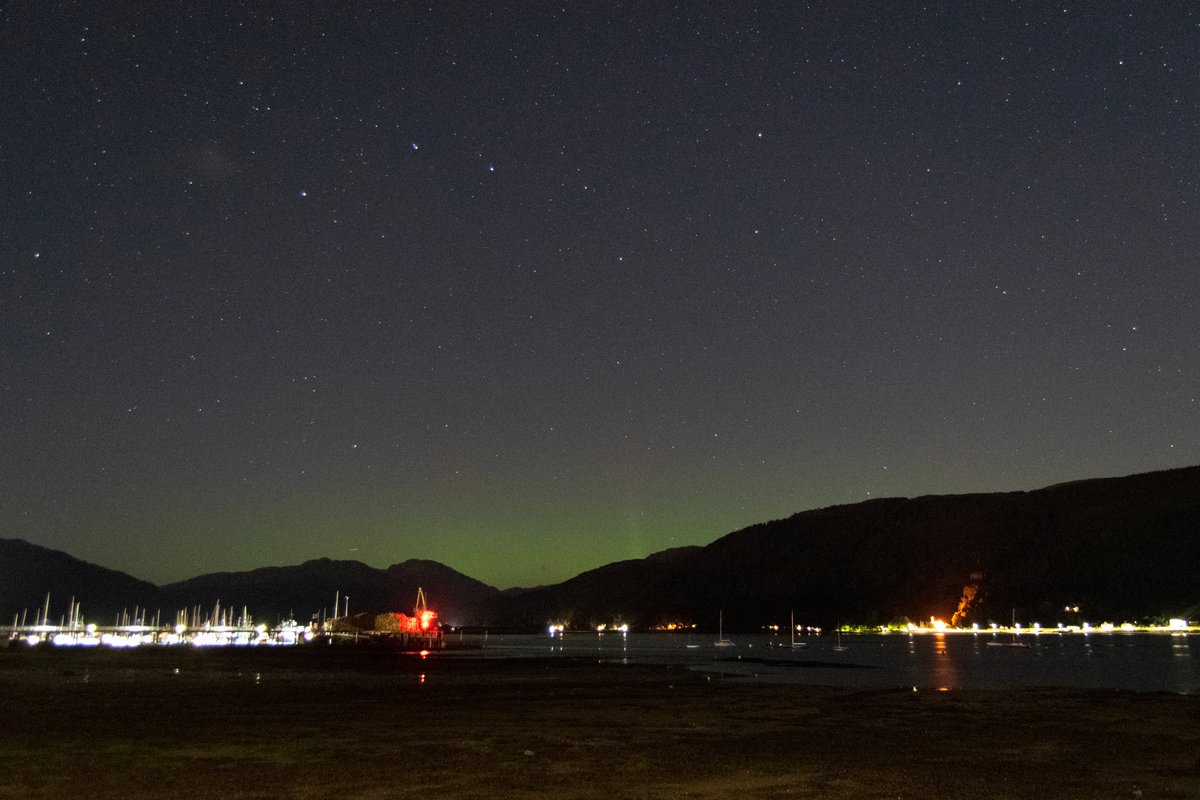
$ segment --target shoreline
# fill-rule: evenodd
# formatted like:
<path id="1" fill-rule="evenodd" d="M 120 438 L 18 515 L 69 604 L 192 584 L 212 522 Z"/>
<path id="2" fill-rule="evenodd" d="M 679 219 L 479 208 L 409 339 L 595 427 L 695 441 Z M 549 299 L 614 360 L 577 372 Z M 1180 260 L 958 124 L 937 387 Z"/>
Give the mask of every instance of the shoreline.
<path id="1" fill-rule="evenodd" d="M 267 798 L 377 798 L 436 794 L 445 797 L 774 797 L 869 798 L 922 797 L 1024 798 L 1193 797 L 1200 796 L 1200 696 L 1118 691 L 1048 689 L 937 691 L 885 688 L 854 690 L 813 685 L 756 683 L 675 666 L 624 664 L 579 657 L 496 658 L 458 653 L 448 656 L 328 648 L 307 653 L 271 651 L 28 652 L 0 654 L 0 692 L 5 710 L 0 746 L 7 767 L 0 775 L 0 798 Z"/>

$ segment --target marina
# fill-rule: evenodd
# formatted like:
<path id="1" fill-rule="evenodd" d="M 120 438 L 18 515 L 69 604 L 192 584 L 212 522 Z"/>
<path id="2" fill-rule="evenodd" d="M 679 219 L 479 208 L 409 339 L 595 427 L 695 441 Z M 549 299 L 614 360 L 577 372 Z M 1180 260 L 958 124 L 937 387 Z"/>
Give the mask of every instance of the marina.
<path id="1" fill-rule="evenodd" d="M 317 618 L 306 624 L 287 618 L 271 625 L 255 620 L 245 605 L 238 614 L 217 602 L 210 613 L 202 614 L 199 606 L 176 611 L 170 624 L 163 624 L 161 612 L 138 608 L 118 614 L 112 626 L 85 621 L 80 604 L 71 597 L 68 613 L 52 625 L 51 600 L 49 594 L 31 624 L 27 624 L 28 612 L 14 616 L 12 624 L 6 628 L 0 627 L 0 647 L 9 647 L 14 644 L 31 646 L 128 648 L 146 646 L 245 647 L 260 646 L 289 646 L 308 643 L 357 643 L 371 641 L 387 641 L 406 647 L 437 649 L 444 645 L 444 635 L 436 611 L 429 609 L 423 589 L 419 589 L 413 613 L 349 614 L 349 598 L 343 599 L 340 592 L 335 595 L 334 614 Z"/>

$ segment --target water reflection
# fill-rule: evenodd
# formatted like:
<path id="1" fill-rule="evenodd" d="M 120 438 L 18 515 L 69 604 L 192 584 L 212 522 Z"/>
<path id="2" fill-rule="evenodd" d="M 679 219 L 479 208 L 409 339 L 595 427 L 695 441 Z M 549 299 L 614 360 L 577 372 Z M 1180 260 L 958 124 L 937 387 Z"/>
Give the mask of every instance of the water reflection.
<path id="1" fill-rule="evenodd" d="M 902 686 L 997 689 L 1050 686 L 1200 693 L 1200 658 L 1192 658 L 1194 635 L 1095 633 L 1086 635 L 1051 632 L 1019 637 L 1030 647 L 990 647 L 993 636 L 965 634 L 856 635 L 843 637 L 847 652 L 835 652 L 832 636 L 814 637 L 806 649 L 773 646 L 769 636 L 738 636 L 736 647 L 718 648 L 667 634 L 567 633 L 556 635 L 549 644 L 552 657 L 586 656 L 612 662 L 676 664 L 742 678 L 774 681 L 862 687 Z M 547 652 L 546 636 L 498 636 L 493 634 L 486 644 L 488 657 L 544 656 Z M 471 656 L 471 652 L 446 651 L 441 657 Z M 1007 643 L 1008 637 L 997 636 L 994 640 Z"/>
<path id="2" fill-rule="evenodd" d="M 1172 655 L 1176 657 L 1191 658 L 1190 641 L 1187 634 L 1172 634 Z"/>
<path id="3" fill-rule="evenodd" d="M 939 632 L 933 635 L 933 649 L 934 659 L 931 665 L 931 682 L 938 687 L 947 688 L 958 688 L 961 684 L 956 658 L 950 656 L 947 647 L 947 636 L 943 633 Z"/>

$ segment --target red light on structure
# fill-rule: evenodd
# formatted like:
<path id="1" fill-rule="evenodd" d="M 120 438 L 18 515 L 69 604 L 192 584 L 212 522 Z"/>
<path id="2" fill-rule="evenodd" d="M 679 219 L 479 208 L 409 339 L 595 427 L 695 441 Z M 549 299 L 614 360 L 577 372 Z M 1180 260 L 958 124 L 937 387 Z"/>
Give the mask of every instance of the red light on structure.
<path id="1" fill-rule="evenodd" d="M 395 613 L 399 632 L 410 634 L 428 634 L 437 630 L 438 626 L 437 622 L 438 616 L 437 612 L 427 608 L 423 591 L 419 589 L 417 603 L 412 616 L 402 613 Z"/>
<path id="2" fill-rule="evenodd" d="M 395 628 L 389 627 L 389 632 L 410 636 L 418 636 L 423 638 L 434 637 L 440 642 L 442 637 L 437 612 L 429 609 L 426 605 L 423 590 L 419 589 L 417 603 L 411 615 L 394 611 Z"/>
<path id="3" fill-rule="evenodd" d="M 417 618 L 401 613 L 396 613 L 399 631 L 406 633 L 419 633 L 428 628 L 422 628 L 421 620 Z"/>

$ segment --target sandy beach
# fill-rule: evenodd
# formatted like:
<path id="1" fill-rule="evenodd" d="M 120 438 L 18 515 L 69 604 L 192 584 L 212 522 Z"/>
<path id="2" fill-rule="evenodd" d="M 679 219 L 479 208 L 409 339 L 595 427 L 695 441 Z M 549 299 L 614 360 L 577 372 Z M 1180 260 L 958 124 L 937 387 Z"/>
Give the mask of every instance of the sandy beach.
<path id="1" fill-rule="evenodd" d="M 339 648 L 204 652 L 187 649 L 73 652 L 12 649 L 0 652 L 2 798 L 345 798 L 767 798 L 1200 798 L 1200 697 L 1179 695 L 1055 690 L 1008 692 L 940 692 L 888 686 L 868 691 L 761 684 L 674 667 L 634 666 L 583 659 L 494 659 L 482 654 L 422 657 L 379 649 Z"/>

